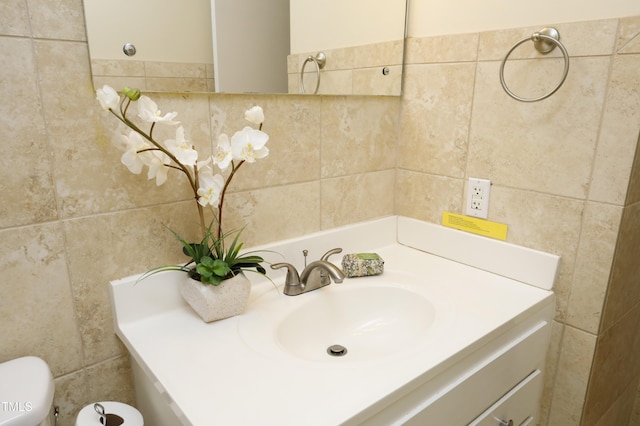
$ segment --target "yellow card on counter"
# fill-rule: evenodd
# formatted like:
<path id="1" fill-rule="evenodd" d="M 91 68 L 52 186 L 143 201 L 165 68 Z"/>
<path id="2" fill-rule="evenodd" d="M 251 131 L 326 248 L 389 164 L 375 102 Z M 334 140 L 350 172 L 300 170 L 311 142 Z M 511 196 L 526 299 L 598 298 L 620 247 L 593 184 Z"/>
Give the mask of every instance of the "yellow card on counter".
<path id="1" fill-rule="evenodd" d="M 506 241 L 508 225 L 489 221 L 473 217 L 456 214 L 449 212 L 444 212 L 442 218 L 442 224 L 445 226 L 473 233 L 484 236 L 501 240 Z"/>

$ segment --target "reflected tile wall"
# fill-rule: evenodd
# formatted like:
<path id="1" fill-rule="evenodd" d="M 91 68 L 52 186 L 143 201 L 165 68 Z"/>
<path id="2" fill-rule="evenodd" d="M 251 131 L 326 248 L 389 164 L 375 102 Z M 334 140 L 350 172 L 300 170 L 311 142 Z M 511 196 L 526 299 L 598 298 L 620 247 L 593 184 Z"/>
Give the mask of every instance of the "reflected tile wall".
<path id="1" fill-rule="evenodd" d="M 214 85 L 213 76 L 208 74 L 208 70 L 213 70 L 213 64 L 199 63 L 180 63 L 148 61 L 111 60 L 99 59 L 92 59 L 91 64 L 94 86 L 101 87 L 105 84 L 118 88 L 127 86 L 146 91 L 187 92 L 205 92 Z"/>
<path id="2" fill-rule="evenodd" d="M 359 46 L 325 50 L 326 62 L 324 67 L 320 72 L 321 81 L 318 87 L 318 94 L 347 95 L 367 95 L 398 96 L 401 92 L 402 78 L 403 40 L 399 40 Z M 294 94 L 301 93 L 300 80 L 300 73 L 304 65 L 304 83 L 305 93 L 312 93 L 318 83 L 318 71 L 314 62 L 304 62 L 310 56 L 316 56 L 318 52 L 308 52 L 289 55 L 287 59 L 288 81 L 288 92 Z M 382 72 L 384 67 L 388 70 L 386 74 Z"/>
<path id="3" fill-rule="evenodd" d="M 502 58 L 514 44 L 540 30 L 540 26 L 479 33 L 409 39 L 407 45 L 396 190 L 396 213 L 440 223 L 442 210 L 462 213 L 467 177 L 489 178 L 493 183 L 489 219 L 509 225 L 508 241 L 562 256 L 555 288 L 557 299 L 555 319 L 558 326 L 549 352 L 541 423 L 551 426 L 589 424 L 615 419 L 629 419 L 639 356 L 630 336 L 637 332 L 628 315 L 640 303 L 636 268 L 627 253 L 639 253 L 636 235 L 640 219 L 634 215 L 635 206 L 624 207 L 639 199 L 638 167 L 633 168 L 640 126 L 639 73 L 640 21 L 638 17 L 555 25 L 571 57 L 570 73 L 562 87 L 551 97 L 538 103 L 520 103 L 510 98 L 500 86 L 499 71 Z M 543 57 L 527 42 L 513 52 L 504 72 L 510 89 L 523 97 L 536 97 L 553 88 L 565 65 L 559 50 Z M 611 350 L 606 341 L 623 342 L 625 376 L 607 374 L 606 354 Z M 614 387 L 621 392 L 606 392 Z"/>

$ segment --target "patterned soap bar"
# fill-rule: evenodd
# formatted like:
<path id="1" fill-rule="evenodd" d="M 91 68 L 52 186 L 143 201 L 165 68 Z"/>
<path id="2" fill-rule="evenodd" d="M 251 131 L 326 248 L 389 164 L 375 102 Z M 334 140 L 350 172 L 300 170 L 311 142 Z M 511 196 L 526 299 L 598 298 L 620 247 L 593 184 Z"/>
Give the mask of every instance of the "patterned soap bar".
<path id="1" fill-rule="evenodd" d="M 342 268 L 346 276 L 350 278 L 383 274 L 384 268 L 384 261 L 377 253 L 357 253 L 355 254 L 347 254 L 343 256 L 342 263 Z"/>

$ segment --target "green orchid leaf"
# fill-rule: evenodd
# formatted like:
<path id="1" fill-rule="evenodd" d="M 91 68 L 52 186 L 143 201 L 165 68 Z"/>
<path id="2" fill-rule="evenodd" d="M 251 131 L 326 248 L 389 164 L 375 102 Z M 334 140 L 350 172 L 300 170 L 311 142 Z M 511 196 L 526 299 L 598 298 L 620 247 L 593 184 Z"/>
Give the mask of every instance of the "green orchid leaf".
<path id="1" fill-rule="evenodd" d="M 253 271 L 266 276 L 266 269 L 260 265 L 265 259 L 254 252 L 240 254 L 243 244 L 239 239 L 244 228 L 223 233 L 218 239 L 211 231 L 214 222 L 212 221 L 207 228 L 201 242 L 189 243 L 176 232 L 167 227 L 182 245 L 184 254 L 192 260 L 183 265 L 169 266 L 154 269 L 143 275 L 140 279 L 165 270 L 176 270 L 187 272 L 191 278 L 198 280 L 206 284 L 219 285 L 224 279 L 243 271 Z M 227 250 L 225 246 L 225 239 L 231 239 L 231 243 Z"/>

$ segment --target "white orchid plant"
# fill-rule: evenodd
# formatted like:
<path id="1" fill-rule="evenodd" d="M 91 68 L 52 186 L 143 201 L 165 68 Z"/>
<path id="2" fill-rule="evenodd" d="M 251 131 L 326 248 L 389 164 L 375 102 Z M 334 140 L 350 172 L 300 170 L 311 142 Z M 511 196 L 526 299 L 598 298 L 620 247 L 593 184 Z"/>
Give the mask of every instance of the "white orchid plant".
<path id="1" fill-rule="evenodd" d="M 191 258 L 185 265 L 164 266 L 147 272 L 143 277 L 166 270 L 179 270 L 187 272 L 189 276 L 206 284 L 218 285 L 244 270 L 255 270 L 262 274 L 267 273 L 262 266 L 263 258 L 252 253 L 239 254 L 243 244 L 238 241 L 241 231 L 222 232 L 223 206 L 225 195 L 231 181 L 238 170 L 244 163 L 252 163 L 267 156 L 270 150 L 265 146 L 270 137 L 262 129 L 264 114 L 261 107 L 255 106 L 246 111 L 244 118 L 258 128 L 247 126 L 230 137 L 223 133 L 219 137 L 216 150 L 212 156 L 200 161 L 198 152 L 186 137 L 184 129 L 176 119 L 177 112 L 162 114 L 155 102 L 147 96 L 141 95 L 139 89 L 123 88 L 123 97 L 110 86 L 106 85 L 96 91 L 97 99 L 104 110 L 108 111 L 129 128 L 128 134 L 121 135 L 121 147 L 124 151 L 120 160 L 133 174 L 140 174 L 146 166 L 148 179 L 155 179 L 156 185 L 160 186 L 166 181 L 170 170 L 176 170 L 187 178 L 196 201 L 202 233 L 202 240 L 197 243 L 189 243 L 172 231 L 182 244 L 184 253 Z M 153 137 L 154 128 L 158 124 L 177 126 L 174 138 L 159 142 Z M 145 131 L 127 117 L 132 102 L 137 102 L 137 117 L 151 126 Z M 217 208 L 216 231 L 212 232 L 213 220 L 209 226 L 205 226 L 204 207 Z M 232 167 L 226 179 L 219 173 L 214 173 L 214 166 L 222 172 Z M 231 246 L 225 247 L 225 239 L 235 233 Z"/>

